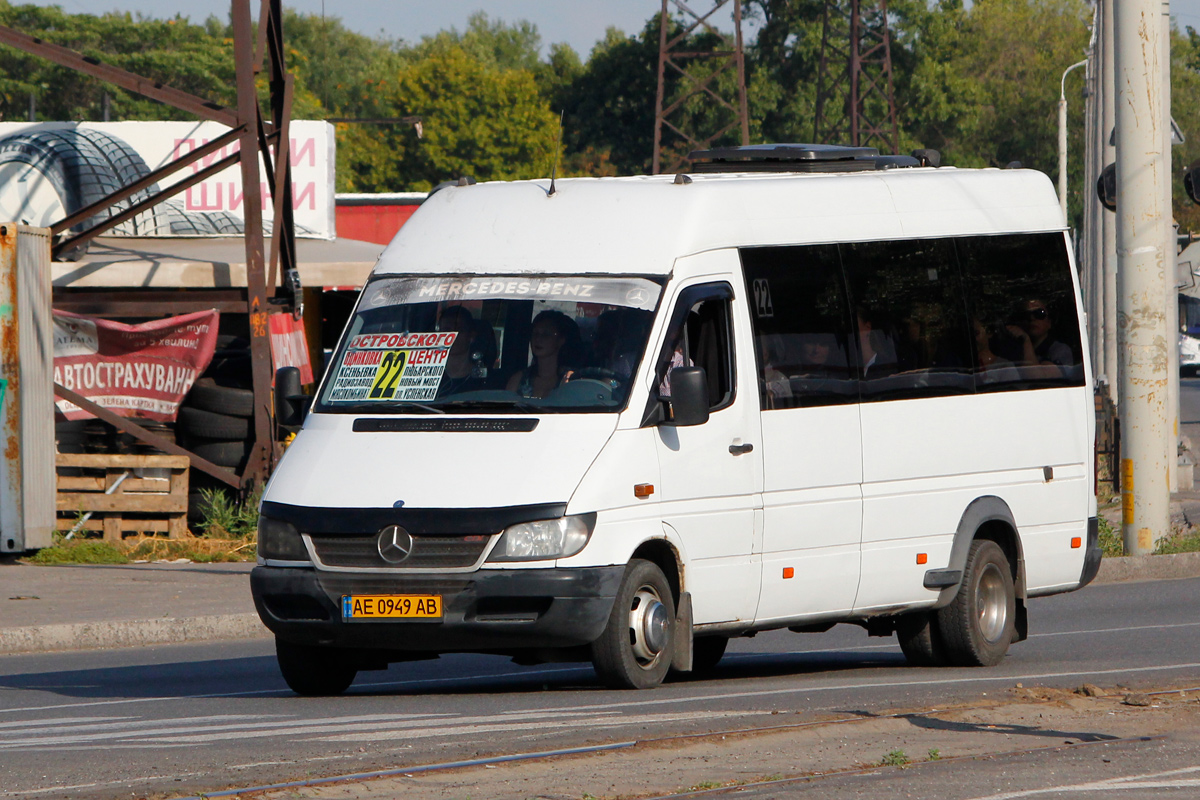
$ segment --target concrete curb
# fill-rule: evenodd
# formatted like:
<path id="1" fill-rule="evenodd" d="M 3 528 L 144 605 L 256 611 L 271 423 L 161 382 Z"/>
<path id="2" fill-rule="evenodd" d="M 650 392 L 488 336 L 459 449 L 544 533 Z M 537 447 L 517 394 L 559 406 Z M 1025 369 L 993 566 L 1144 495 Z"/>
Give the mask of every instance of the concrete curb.
<path id="1" fill-rule="evenodd" d="M 0 654 L 7 654 L 115 648 L 234 639 L 264 638 L 270 635 L 256 613 L 159 619 L 48 625 L 0 629 Z"/>
<path id="2" fill-rule="evenodd" d="M 1114 557 L 1107 557 L 1102 560 L 1099 572 L 1094 582 L 1096 584 L 1193 578 L 1200 577 L 1200 552 L 1178 554 Z"/>

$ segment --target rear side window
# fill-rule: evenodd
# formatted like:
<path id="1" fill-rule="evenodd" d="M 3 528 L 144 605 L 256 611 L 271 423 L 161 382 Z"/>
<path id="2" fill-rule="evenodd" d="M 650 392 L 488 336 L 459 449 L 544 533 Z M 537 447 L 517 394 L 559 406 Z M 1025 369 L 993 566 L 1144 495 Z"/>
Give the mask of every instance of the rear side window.
<path id="1" fill-rule="evenodd" d="M 968 333 L 966 306 L 953 240 L 942 239 L 854 243 L 839 246 L 849 286 L 849 295 L 857 337 L 862 399 L 866 401 L 970 393 L 974 391 L 972 346 Z"/>
<path id="2" fill-rule="evenodd" d="M 967 301 L 976 356 L 975 378 L 978 391 L 1083 385 L 1082 348 L 1079 323 L 1065 239 L 1060 232 L 1016 235 L 967 237 L 955 240 L 967 287 Z"/>
<path id="3" fill-rule="evenodd" d="M 853 338 L 838 249 L 835 244 L 799 247 L 767 247 L 742 249 L 741 255 L 753 325 L 761 407 L 767 409 L 839 404 L 858 401 Z"/>

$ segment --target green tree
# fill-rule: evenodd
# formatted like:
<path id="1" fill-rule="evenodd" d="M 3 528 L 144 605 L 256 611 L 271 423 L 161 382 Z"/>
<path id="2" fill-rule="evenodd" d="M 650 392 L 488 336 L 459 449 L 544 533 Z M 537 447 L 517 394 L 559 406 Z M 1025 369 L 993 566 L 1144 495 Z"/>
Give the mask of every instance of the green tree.
<path id="1" fill-rule="evenodd" d="M 349 132 L 347 153 L 339 159 L 339 187 L 354 191 L 427 190 L 441 181 L 468 174 L 480 180 L 533 178 L 550 174 L 558 124 L 539 93 L 532 73 L 522 69 L 502 69 L 482 63 L 457 46 L 442 47 L 399 71 L 394 81 L 383 82 L 375 89 L 394 116 L 418 115 L 423 119 L 423 139 L 409 128 L 387 128 L 370 137 L 363 131 Z"/>
<path id="2" fill-rule="evenodd" d="M 16 6 L 0 0 L 0 23 L 196 95 L 229 105 L 236 101 L 231 39 L 224 37 L 219 23 L 214 20 L 199 26 L 179 17 L 161 21 L 119 12 L 104 15 L 68 14 L 58 7 Z M 114 119 L 191 119 L 191 115 L 18 50 L 0 47 L 0 117 L 6 120 L 28 120 L 30 94 L 35 98 L 38 120 L 102 120 L 104 94 L 110 97 L 110 116 Z"/>

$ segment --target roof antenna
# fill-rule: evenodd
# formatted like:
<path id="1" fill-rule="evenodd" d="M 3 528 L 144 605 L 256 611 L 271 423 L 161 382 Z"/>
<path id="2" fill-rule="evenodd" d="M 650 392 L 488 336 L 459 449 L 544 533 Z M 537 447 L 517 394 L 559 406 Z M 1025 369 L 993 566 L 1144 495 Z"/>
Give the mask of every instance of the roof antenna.
<path id="1" fill-rule="evenodd" d="M 556 145 L 550 186 L 548 192 L 548 197 L 553 196 L 556 192 L 555 182 L 557 165 L 561 149 L 561 145 L 563 126 L 563 117 L 564 111 L 560 110 L 560 125 L 556 141 Z"/>

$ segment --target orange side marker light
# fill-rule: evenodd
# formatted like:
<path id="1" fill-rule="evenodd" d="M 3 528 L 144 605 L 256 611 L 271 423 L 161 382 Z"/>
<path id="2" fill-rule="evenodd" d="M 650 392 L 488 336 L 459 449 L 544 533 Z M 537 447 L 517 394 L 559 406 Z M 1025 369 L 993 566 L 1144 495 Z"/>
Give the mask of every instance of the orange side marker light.
<path id="1" fill-rule="evenodd" d="M 925 565 L 928 561 L 928 557 L 927 553 L 918 553 L 916 557 L 916 563 L 919 565 Z"/>
<path id="2" fill-rule="evenodd" d="M 645 498 L 651 496 L 654 492 L 654 486 L 651 484 L 636 484 L 634 487 L 634 494 L 636 498 Z"/>
<path id="3" fill-rule="evenodd" d="M 1072 537 L 1071 542 L 1071 549 L 1077 549 L 1082 546 L 1082 541 L 1081 537 Z"/>
<path id="4" fill-rule="evenodd" d="M 782 573 L 784 579 L 790 579 L 794 577 L 794 568 L 790 567 L 784 567 Z"/>

